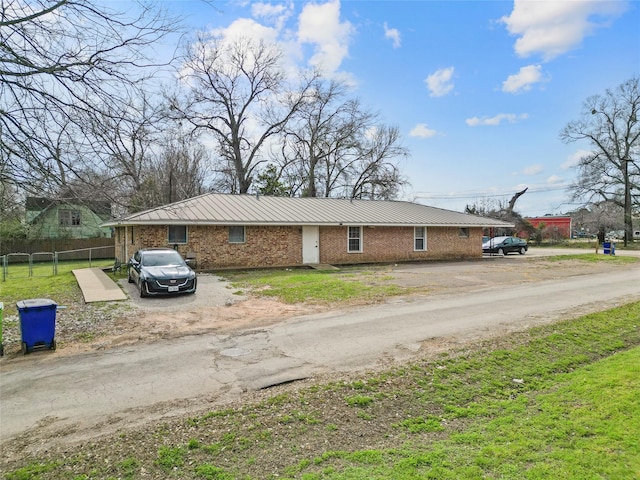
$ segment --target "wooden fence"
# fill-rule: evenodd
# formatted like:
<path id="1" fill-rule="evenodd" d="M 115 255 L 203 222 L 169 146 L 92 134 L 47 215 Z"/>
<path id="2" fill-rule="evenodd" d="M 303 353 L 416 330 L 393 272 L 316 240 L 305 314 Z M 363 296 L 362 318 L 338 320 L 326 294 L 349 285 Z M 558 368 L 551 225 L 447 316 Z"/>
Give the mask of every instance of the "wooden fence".
<path id="1" fill-rule="evenodd" d="M 88 249 L 96 249 L 95 252 L 104 252 L 109 257 L 113 257 L 113 250 L 97 247 L 115 247 L 115 238 L 92 238 L 90 239 L 54 239 L 26 240 L 6 241 L 0 240 L 0 256 L 18 253 L 23 253 L 30 254 L 42 252 L 64 252 Z"/>

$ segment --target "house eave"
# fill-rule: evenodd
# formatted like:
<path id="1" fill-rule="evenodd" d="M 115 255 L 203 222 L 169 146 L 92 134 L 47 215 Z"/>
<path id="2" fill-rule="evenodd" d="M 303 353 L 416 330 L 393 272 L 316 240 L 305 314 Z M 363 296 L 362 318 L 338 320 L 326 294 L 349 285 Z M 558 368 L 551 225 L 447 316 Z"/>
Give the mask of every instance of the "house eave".
<path id="1" fill-rule="evenodd" d="M 337 221 L 333 222 L 266 222 L 244 221 L 237 220 L 233 221 L 195 221 L 173 220 L 137 221 L 128 220 L 130 221 L 114 221 L 103 223 L 102 227 L 152 226 L 184 225 L 189 226 L 232 226 L 236 225 L 249 226 L 273 226 L 277 227 L 286 226 L 352 226 L 375 227 L 407 227 L 422 226 L 434 228 L 514 228 L 514 224 L 501 222 L 476 224 L 472 223 L 430 223 L 426 224 L 416 223 L 389 223 Z"/>

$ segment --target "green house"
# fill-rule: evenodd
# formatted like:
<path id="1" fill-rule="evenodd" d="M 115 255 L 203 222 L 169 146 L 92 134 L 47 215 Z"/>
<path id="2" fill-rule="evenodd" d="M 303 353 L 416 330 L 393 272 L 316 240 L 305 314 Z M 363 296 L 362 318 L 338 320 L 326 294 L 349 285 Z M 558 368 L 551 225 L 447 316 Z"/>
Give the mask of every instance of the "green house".
<path id="1" fill-rule="evenodd" d="M 74 200 L 59 200 L 37 197 L 27 197 L 25 208 L 26 212 L 26 222 L 37 230 L 39 238 L 72 238 L 77 239 L 102 237 L 112 238 L 112 229 L 99 226 L 111 218 L 111 205 L 107 202 L 97 202 Z"/>

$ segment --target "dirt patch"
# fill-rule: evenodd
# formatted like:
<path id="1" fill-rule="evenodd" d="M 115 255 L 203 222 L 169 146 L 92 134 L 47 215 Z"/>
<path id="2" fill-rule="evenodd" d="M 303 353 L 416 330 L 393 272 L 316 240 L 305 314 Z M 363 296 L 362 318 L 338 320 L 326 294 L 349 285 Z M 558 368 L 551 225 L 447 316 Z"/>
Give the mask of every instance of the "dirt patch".
<path id="1" fill-rule="evenodd" d="M 151 312 L 139 311 L 131 318 L 122 318 L 114 320 L 112 330 L 102 333 L 96 341 L 86 342 L 68 341 L 63 343 L 59 353 L 72 354 L 95 349 L 101 350 L 117 346 L 136 344 L 142 342 L 149 342 L 176 337 L 209 333 L 223 333 L 256 328 L 263 328 L 291 317 L 312 312 L 317 309 L 311 307 L 288 305 L 271 299 L 251 298 L 226 306 L 204 307 L 196 307 L 183 311 L 163 311 Z"/>
<path id="2" fill-rule="evenodd" d="M 125 301 L 86 304 L 82 301 L 61 306 L 56 315 L 56 331 L 57 355 L 70 355 L 93 350 L 103 350 L 118 346 L 152 342 L 162 339 L 213 332 L 222 333 L 255 328 L 262 328 L 294 316 L 318 311 L 319 307 L 310 305 L 289 305 L 276 300 L 252 295 L 244 295 L 223 279 L 214 275 L 203 274 L 199 276 L 198 292 L 194 295 L 154 298 L 140 298 L 136 289 L 123 278 L 118 282 L 129 298 Z M 3 337 L 5 354 L 8 358 L 21 355 L 19 323 L 17 315 L 5 315 Z"/>

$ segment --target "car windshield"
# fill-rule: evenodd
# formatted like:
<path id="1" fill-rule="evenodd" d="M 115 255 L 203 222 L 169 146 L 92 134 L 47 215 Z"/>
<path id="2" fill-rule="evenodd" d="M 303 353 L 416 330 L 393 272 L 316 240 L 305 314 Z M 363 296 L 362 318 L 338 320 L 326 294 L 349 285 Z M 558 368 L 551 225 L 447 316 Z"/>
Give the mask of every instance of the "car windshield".
<path id="1" fill-rule="evenodd" d="M 178 252 L 174 251 L 164 251 L 160 252 L 148 252 L 143 255 L 142 260 L 142 266 L 181 266 L 185 264 L 184 260 L 182 258 Z"/>
<path id="2" fill-rule="evenodd" d="M 485 242 L 485 244 L 496 245 L 502 242 L 509 237 L 494 237 Z"/>

